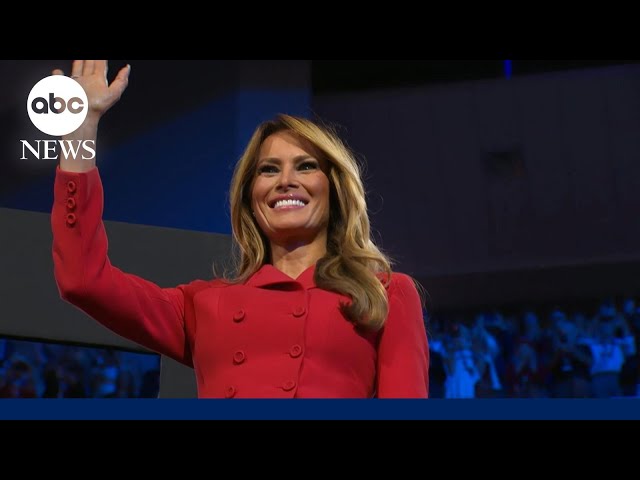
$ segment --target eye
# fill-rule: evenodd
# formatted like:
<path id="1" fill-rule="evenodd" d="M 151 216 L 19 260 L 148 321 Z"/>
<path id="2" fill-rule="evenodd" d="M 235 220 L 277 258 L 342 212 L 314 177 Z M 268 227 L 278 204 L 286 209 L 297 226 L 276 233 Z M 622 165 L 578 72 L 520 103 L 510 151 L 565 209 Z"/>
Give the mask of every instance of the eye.
<path id="1" fill-rule="evenodd" d="M 272 165 L 264 165 L 258 168 L 258 174 L 273 174 L 278 172 L 278 170 L 276 166 Z"/>
<path id="2" fill-rule="evenodd" d="M 314 170 L 318 168 L 318 166 L 317 162 L 313 161 L 304 161 L 299 167 L 300 170 Z"/>

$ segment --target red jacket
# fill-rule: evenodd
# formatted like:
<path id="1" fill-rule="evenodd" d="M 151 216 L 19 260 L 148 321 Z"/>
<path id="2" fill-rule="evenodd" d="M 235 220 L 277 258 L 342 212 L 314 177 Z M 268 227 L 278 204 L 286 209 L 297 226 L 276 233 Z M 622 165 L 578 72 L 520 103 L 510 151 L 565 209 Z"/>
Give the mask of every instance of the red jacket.
<path id="1" fill-rule="evenodd" d="M 158 353 L 195 368 L 199 398 L 216 398 L 426 398 L 428 394 L 428 374 L 429 356 L 420 300 L 412 280 L 404 274 L 394 273 L 388 290 L 389 314 L 383 329 L 379 333 L 361 334 L 338 311 L 339 302 L 349 298 L 315 287 L 313 265 L 294 280 L 267 263 L 244 284 L 230 285 L 218 280 L 197 280 L 171 288 L 163 288 L 138 276 L 126 273 L 111 264 L 107 255 L 108 243 L 102 219 L 103 193 L 98 167 L 86 173 L 64 172 L 57 167 L 52 215 L 54 273 L 61 298 L 74 305 L 117 334 Z"/>

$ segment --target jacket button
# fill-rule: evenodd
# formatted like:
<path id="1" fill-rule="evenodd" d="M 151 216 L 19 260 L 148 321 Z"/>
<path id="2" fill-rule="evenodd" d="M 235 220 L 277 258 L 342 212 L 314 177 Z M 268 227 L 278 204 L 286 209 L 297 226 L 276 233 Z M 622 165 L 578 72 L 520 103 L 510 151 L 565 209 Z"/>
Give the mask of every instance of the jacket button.
<path id="1" fill-rule="evenodd" d="M 295 345 L 291 347 L 289 353 L 292 358 L 296 358 L 300 356 L 302 354 L 303 350 L 301 346 L 299 345 Z"/>
<path id="2" fill-rule="evenodd" d="M 232 386 L 230 386 L 225 389 L 225 393 L 224 394 L 225 398 L 233 398 L 236 394 L 236 388 Z"/>
<path id="3" fill-rule="evenodd" d="M 304 315 L 306 311 L 306 310 L 303 306 L 299 306 L 294 309 L 293 314 L 296 317 L 300 317 Z"/>
<path id="4" fill-rule="evenodd" d="M 71 226 L 75 225 L 75 224 L 77 220 L 76 215 L 73 213 L 68 213 L 66 217 L 66 221 L 67 225 Z"/>
<path id="5" fill-rule="evenodd" d="M 73 181 L 69 181 L 67 184 L 67 191 L 72 194 L 76 192 L 77 188 L 77 186 L 75 182 Z"/>
<path id="6" fill-rule="evenodd" d="M 236 323 L 240 322 L 245 318 L 245 314 L 244 310 L 239 310 L 234 314 L 233 319 Z"/>
<path id="7" fill-rule="evenodd" d="M 296 382 L 292 380 L 291 380 L 284 382 L 284 384 L 282 386 L 283 390 L 288 391 L 289 391 L 293 390 L 296 386 Z"/>
<path id="8" fill-rule="evenodd" d="M 239 364 L 243 363 L 246 359 L 246 356 L 244 352 L 242 351 L 236 351 L 233 356 L 233 360 L 235 364 Z"/>
<path id="9" fill-rule="evenodd" d="M 76 202 L 74 198 L 70 197 L 69 197 L 66 202 L 67 209 L 72 211 L 74 210 L 76 206 Z"/>

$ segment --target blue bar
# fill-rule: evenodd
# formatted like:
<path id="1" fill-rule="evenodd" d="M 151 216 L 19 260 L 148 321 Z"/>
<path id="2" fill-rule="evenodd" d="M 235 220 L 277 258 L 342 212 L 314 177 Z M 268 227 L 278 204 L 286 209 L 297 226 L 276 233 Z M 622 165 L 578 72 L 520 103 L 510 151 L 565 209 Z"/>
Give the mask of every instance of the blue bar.
<path id="1" fill-rule="evenodd" d="M 0 420 L 640 420 L 640 399 L 630 398 L 609 400 L 581 399 L 542 399 L 408 400 L 251 400 L 141 399 L 0 399 Z"/>
<path id="2" fill-rule="evenodd" d="M 506 78 L 508 79 L 512 77 L 512 60 L 504 60 L 504 73 Z"/>

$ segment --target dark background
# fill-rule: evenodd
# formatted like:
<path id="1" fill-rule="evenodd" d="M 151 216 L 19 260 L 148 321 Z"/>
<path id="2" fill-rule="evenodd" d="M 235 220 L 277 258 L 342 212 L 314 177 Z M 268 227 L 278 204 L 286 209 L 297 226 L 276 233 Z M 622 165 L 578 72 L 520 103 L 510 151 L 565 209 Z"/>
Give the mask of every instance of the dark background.
<path id="1" fill-rule="evenodd" d="M 475 80 L 499 78 L 505 75 L 505 60 L 321 60 L 312 62 L 312 76 L 314 92 L 318 94 L 333 92 L 358 91 L 383 88 L 419 86 Z M 511 72 L 513 76 L 583 69 L 616 65 L 639 63 L 639 60 L 511 60 Z"/>

